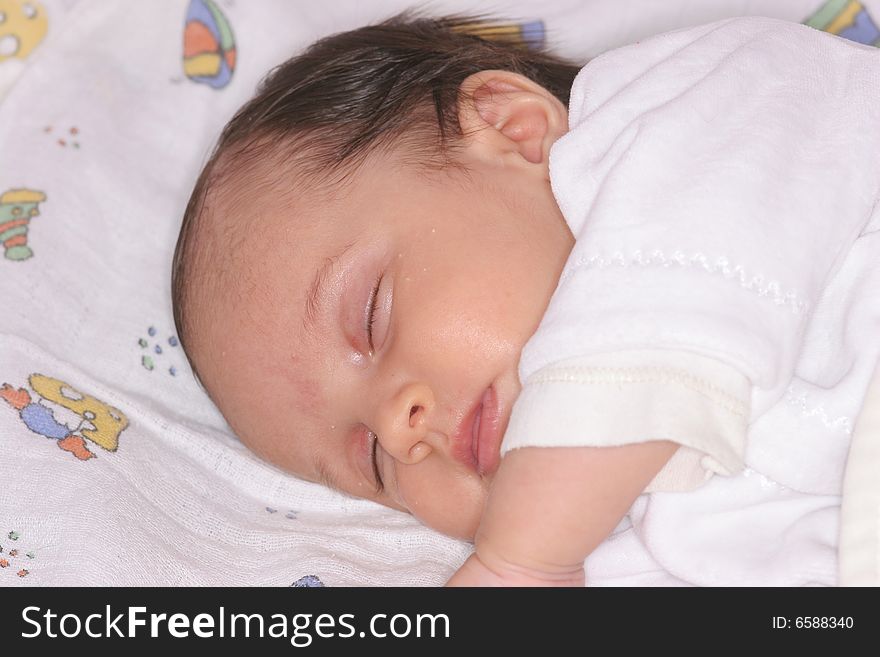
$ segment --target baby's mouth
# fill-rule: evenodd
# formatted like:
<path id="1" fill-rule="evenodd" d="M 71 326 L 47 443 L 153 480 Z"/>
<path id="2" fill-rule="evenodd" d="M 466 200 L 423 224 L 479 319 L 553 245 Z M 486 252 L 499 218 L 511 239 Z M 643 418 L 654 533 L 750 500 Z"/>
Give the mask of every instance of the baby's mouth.
<path id="1" fill-rule="evenodd" d="M 500 429 L 500 407 L 494 386 L 490 386 L 483 393 L 477 402 L 463 419 L 454 437 L 452 452 L 455 458 L 477 474 L 484 476 L 494 473 L 500 462 L 500 445 L 502 436 Z"/>

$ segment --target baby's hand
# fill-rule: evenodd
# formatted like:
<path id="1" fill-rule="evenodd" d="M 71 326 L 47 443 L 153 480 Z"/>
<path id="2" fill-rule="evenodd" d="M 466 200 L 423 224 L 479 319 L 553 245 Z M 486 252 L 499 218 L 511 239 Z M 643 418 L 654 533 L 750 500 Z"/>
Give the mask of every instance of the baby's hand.
<path id="1" fill-rule="evenodd" d="M 679 446 L 671 441 L 653 441 L 616 447 L 530 447 L 514 450 L 505 456 L 494 479 L 475 539 L 475 552 L 448 583 L 454 586 L 558 586 L 585 585 L 584 560 L 614 529 L 636 499 Z"/>
<path id="2" fill-rule="evenodd" d="M 566 573 L 543 573 L 535 571 L 527 572 L 521 568 L 516 568 L 512 566 L 496 565 L 494 570 L 486 566 L 475 551 L 445 585 L 451 587 L 561 587 L 566 586 L 583 587 L 585 583 L 585 574 L 583 568 L 578 569 L 574 572 Z"/>

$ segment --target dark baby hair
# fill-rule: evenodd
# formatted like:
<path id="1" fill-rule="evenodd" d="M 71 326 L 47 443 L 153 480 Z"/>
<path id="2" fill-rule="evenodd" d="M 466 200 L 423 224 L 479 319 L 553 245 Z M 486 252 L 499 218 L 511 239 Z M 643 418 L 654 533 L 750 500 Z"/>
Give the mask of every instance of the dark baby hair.
<path id="1" fill-rule="evenodd" d="M 518 73 L 541 85 L 567 106 L 572 83 L 581 66 L 540 50 L 528 49 L 515 42 L 477 37 L 473 28 L 488 17 L 476 15 L 459 15 L 430 18 L 407 11 L 382 22 L 321 39 L 270 72 L 251 99 L 230 119 L 196 182 L 184 214 L 172 266 L 172 300 L 177 333 L 185 348 L 187 337 L 186 308 L 190 305 L 195 269 L 203 262 L 221 262 L 215 253 L 213 259 L 200 258 L 199 234 L 210 192 L 236 168 L 283 152 L 286 163 L 293 162 L 298 175 L 303 174 L 317 187 L 330 182 L 341 182 L 364 158 L 379 149 L 403 147 L 410 162 L 428 167 L 455 166 L 455 150 L 462 138 L 458 117 L 458 88 L 467 77 L 482 70 L 497 69 Z"/>

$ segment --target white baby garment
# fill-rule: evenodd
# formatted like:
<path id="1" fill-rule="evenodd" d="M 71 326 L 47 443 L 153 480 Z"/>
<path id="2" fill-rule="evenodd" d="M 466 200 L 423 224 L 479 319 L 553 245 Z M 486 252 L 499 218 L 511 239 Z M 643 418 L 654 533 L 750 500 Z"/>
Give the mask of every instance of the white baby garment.
<path id="1" fill-rule="evenodd" d="M 699 487 L 715 472 L 733 476 L 747 465 L 783 484 L 829 494 L 839 492 L 847 442 L 803 433 L 807 390 L 819 389 L 836 417 L 852 418 L 858 413 L 878 355 L 880 292 L 863 279 L 880 264 L 875 208 L 880 163 L 880 52 L 804 26 L 765 18 L 735 19 L 661 35 L 602 55 L 583 68 L 573 84 L 569 113 L 570 131 L 555 143 L 550 154 L 551 183 L 558 203 L 577 241 L 541 325 L 523 350 L 519 373 L 524 388 L 514 407 L 501 452 L 524 446 L 612 445 L 668 438 L 683 445 L 647 490 L 681 491 Z M 773 420 L 772 435 L 752 445 L 761 418 Z M 832 434 L 839 429 L 830 418 L 824 428 Z"/>

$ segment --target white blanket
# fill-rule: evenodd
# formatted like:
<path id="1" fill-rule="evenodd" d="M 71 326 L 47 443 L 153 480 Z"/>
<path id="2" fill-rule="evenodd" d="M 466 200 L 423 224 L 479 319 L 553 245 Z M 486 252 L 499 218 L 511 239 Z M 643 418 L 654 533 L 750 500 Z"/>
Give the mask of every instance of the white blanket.
<path id="1" fill-rule="evenodd" d="M 182 211 L 198 171 L 221 126 L 252 93 L 262 74 L 316 38 L 386 16 L 411 4 L 402 0 L 293 3 L 283 0 L 143 3 L 94 0 L 0 1 L 0 97 L 0 234 L 9 231 L 0 250 L 0 527 L 0 585 L 288 585 L 312 574 L 328 585 L 440 585 L 469 554 L 470 545 L 434 534 L 407 516 L 301 482 L 259 461 L 239 444 L 191 376 L 173 333 L 169 293 L 170 261 Z M 600 0 L 479 4 L 449 0 L 431 4 L 432 10 L 493 10 L 523 22 L 542 20 L 549 42 L 579 60 L 657 32 L 736 15 L 759 13 L 805 22 L 827 4 L 817 0 L 715 0 L 702 3 Z M 715 545 L 692 544 L 703 560 L 686 572 L 656 544 L 654 557 L 643 545 L 651 540 L 650 506 L 664 508 L 664 499 L 641 500 L 633 514 L 638 532 L 626 523 L 588 560 L 588 574 L 595 585 L 707 583 L 725 558 Z M 832 583 L 838 498 L 813 501 L 823 557 L 818 581 Z M 822 390 L 794 390 L 793 403 L 805 403 L 805 417 L 822 422 Z M 827 29 L 841 31 L 858 23 L 839 6 L 818 17 Z M 742 489 L 741 506 L 762 490 L 763 479 L 745 477 L 727 484 Z M 26 3 L 38 12 L 25 29 L 12 20 Z M 687 507 L 664 516 L 687 521 Z M 706 500 L 694 498 L 694 512 L 705 513 Z M 7 29 L 24 29 L 13 41 Z M 197 19 L 207 28 L 186 25 Z"/>

